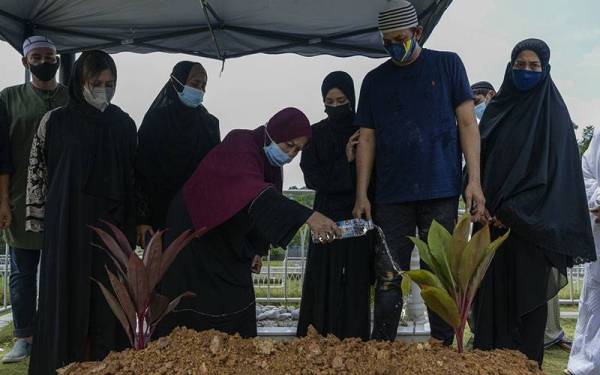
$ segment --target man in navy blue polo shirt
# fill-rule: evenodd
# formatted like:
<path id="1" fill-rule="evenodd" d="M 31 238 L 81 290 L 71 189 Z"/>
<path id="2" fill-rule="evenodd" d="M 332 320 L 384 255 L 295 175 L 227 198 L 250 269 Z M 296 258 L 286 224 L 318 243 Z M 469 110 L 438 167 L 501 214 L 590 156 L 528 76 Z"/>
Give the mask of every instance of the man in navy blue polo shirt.
<path id="1" fill-rule="evenodd" d="M 480 138 L 474 111 L 473 97 L 463 63 L 455 53 L 422 49 L 418 42 L 423 33 L 415 8 L 407 0 L 391 0 L 387 9 L 379 13 L 379 26 L 385 47 L 392 58 L 367 74 L 363 81 L 355 123 L 361 127 L 356 161 L 357 167 L 357 192 L 354 216 L 371 219 L 371 206 L 367 192 L 373 168 L 375 164 L 375 203 L 373 208 L 375 222 L 383 229 L 394 261 L 403 270 L 409 269 L 413 244 L 406 236 L 414 235 L 417 227 L 420 238 L 426 239 L 428 230 L 434 219 L 451 232 L 456 221 L 459 197 L 462 192 L 462 153 L 466 160 L 469 178 L 465 191 L 466 208 L 472 212 L 474 221 L 484 214 L 485 200 L 481 189 L 479 160 Z M 401 279 L 386 254 L 376 254 L 376 275 L 375 316 L 372 338 L 380 340 L 395 340 L 402 306 Z M 450 345 L 454 336 L 452 328 L 430 310 L 429 317 L 432 337 Z"/>

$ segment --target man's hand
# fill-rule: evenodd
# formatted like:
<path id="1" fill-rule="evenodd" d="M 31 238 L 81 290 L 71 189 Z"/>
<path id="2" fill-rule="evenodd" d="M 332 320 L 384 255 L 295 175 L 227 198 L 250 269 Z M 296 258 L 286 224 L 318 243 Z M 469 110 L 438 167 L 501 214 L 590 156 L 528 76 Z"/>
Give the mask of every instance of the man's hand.
<path id="1" fill-rule="evenodd" d="M 262 260 L 261 256 L 257 255 L 255 255 L 252 261 L 251 267 L 251 271 L 256 274 L 259 274 L 261 270 L 262 266 Z"/>
<path id="2" fill-rule="evenodd" d="M 476 222 L 480 221 L 485 214 L 485 198 L 481 187 L 479 183 L 469 182 L 465 190 L 466 211 L 472 215 L 472 222 Z"/>
<path id="3" fill-rule="evenodd" d="M 12 213 L 11 215 L 10 205 L 7 199 L 4 199 L 0 201 L 0 230 L 3 230 L 9 227 L 11 223 L 12 219 Z"/>
<path id="4" fill-rule="evenodd" d="M 355 202 L 355 205 L 353 211 L 353 216 L 358 219 L 363 218 L 366 220 L 372 220 L 371 205 L 369 199 L 366 197 L 358 197 Z"/>
<path id="5" fill-rule="evenodd" d="M 591 213 L 596 217 L 595 219 L 595 223 L 600 223 L 600 207 L 596 207 L 596 208 L 590 210 L 590 214 Z"/>

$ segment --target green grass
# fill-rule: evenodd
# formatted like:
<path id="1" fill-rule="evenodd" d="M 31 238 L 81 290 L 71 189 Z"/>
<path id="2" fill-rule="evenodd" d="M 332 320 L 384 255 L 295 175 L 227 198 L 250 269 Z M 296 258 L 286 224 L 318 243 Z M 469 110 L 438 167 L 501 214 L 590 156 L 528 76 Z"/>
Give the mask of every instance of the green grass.
<path id="1" fill-rule="evenodd" d="M 4 364 L 0 363 L 0 374 L 5 375 L 23 375 L 27 374 L 29 360 L 27 360 L 22 362 L 13 364 Z M 3 356 L 11 349 L 14 342 L 13 332 L 13 328 L 12 324 L 11 324 L 0 330 L 0 347 L 2 350 L 0 356 Z"/>

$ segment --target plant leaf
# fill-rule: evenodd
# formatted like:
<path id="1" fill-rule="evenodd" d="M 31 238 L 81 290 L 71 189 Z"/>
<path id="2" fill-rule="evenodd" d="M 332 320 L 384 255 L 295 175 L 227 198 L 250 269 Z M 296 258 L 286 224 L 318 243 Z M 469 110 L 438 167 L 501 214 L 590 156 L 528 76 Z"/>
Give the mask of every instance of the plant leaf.
<path id="1" fill-rule="evenodd" d="M 421 294 L 427 306 L 441 317 L 445 321 L 456 330 L 460 325 L 460 314 L 455 301 L 453 300 L 445 289 L 433 287 L 425 286 L 421 290 Z"/>
<path id="2" fill-rule="evenodd" d="M 158 321 L 166 310 L 170 302 L 166 296 L 157 293 L 152 296 L 152 299 L 149 310 L 149 317 L 148 321 L 151 326 L 158 322 Z"/>
<path id="3" fill-rule="evenodd" d="M 89 225 L 87 226 L 90 228 L 97 234 L 107 247 L 107 248 L 116 260 L 120 262 L 123 267 L 126 267 L 128 263 L 128 257 L 125 253 L 120 247 L 113 237 L 112 237 L 102 229 Z"/>
<path id="4" fill-rule="evenodd" d="M 175 239 L 167 248 L 164 252 L 162 258 L 160 271 L 159 275 L 158 280 L 162 279 L 163 275 L 175 259 L 179 252 L 185 248 L 189 243 L 189 242 L 198 237 L 205 232 L 205 230 L 199 231 L 186 230 Z"/>
<path id="5" fill-rule="evenodd" d="M 471 216 L 467 213 L 461 216 L 461 217 L 454 230 L 448 249 L 448 259 L 452 274 L 455 281 L 458 282 L 459 278 L 459 270 L 462 256 L 468 240 L 470 229 L 470 220 Z"/>
<path id="6" fill-rule="evenodd" d="M 433 261 L 428 245 L 423 241 L 417 237 L 409 236 L 409 239 L 414 243 L 418 250 L 420 258 L 424 263 L 428 265 L 430 269 L 432 269 L 434 273 L 437 273 L 437 265 Z"/>
<path id="7" fill-rule="evenodd" d="M 448 249 L 452 237 L 448 231 L 440 224 L 437 221 L 433 220 L 428 233 L 428 244 L 432 258 L 439 266 L 439 270 L 436 274 L 444 284 L 447 290 L 455 290 L 456 286 L 450 267 L 448 259 Z"/>
<path id="8" fill-rule="evenodd" d="M 401 289 L 403 297 L 406 297 L 410 295 L 411 291 L 411 279 L 408 274 L 405 271 L 402 276 L 401 287 Z"/>
<path id="9" fill-rule="evenodd" d="M 468 296 L 471 301 L 474 298 L 475 294 L 481 283 L 494 257 L 496 252 L 504 242 L 508 238 L 510 234 L 510 229 L 505 234 L 498 238 L 490 244 L 488 246 L 485 250 L 485 255 L 483 259 L 478 266 L 471 280 L 469 287 L 469 294 Z"/>
<path id="10" fill-rule="evenodd" d="M 458 222 L 456 225 L 452 235 L 453 238 L 460 239 L 464 240 L 465 244 L 467 241 L 468 243 L 471 226 L 471 216 L 469 213 L 465 213 L 460 217 Z"/>
<path id="11" fill-rule="evenodd" d="M 459 267 L 459 278 L 458 283 L 461 290 L 466 291 L 469 286 L 471 279 L 475 273 L 477 267 L 481 262 L 485 255 L 485 250 L 490 243 L 490 235 L 489 227 L 488 224 L 472 236 L 471 240 L 466 244 Z"/>
<path id="12" fill-rule="evenodd" d="M 171 301 L 161 315 L 155 320 L 154 325 L 156 325 L 162 318 L 175 309 L 180 302 L 182 298 L 188 298 L 197 296 L 193 293 L 188 291 L 183 293 Z"/>
<path id="13" fill-rule="evenodd" d="M 144 255 L 143 262 L 146 268 L 146 271 L 148 275 L 149 284 L 149 288 L 152 292 L 160 280 L 162 263 L 163 251 L 162 236 L 165 231 L 157 231 L 151 238 L 144 251 Z"/>
<path id="14" fill-rule="evenodd" d="M 413 281 L 421 288 L 426 286 L 444 289 L 446 288 L 444 286 L 437 276 L 428 270 L 421 269 L 419 270 L 413 270 L 404 272 L 403 276 L 407 276 Z"/>
<path id="15" fill-rule="evenodd" d="M 129 260 L 127 270 L 127 280 L 130 294 L 136 307 L 136 312 L 139 314 L 143 314 L 148 302 L 151 291 L 149 288 L 148 277 L 142 261 L 136 254 L 132 253 L 129 257 Z"/>
<path id="16" fill-rule="evenodd" d="M 128 320 L 124 312 L 118 302 L 109 290 L 104 287 L 98 280 L 92 278 L 92 280 L 98 284 L 105 298 L 111 309 L 119 321 L 126 332 L 128 336 L 130 343 L 131 347 L 135 346 L 134 345 L 133 334 L 131 328 L 128 323 Z"/>
<path id="17" fill-rule="evenodd" d="M 105 266 L 106 271 L 118 301 L 122 309 L 126 316 L 131 327 L 135 327 L 136 323 L 136 310 L 129 294 L 126 286 Z"/>
<path id="18" fill-rule="evenodd" d="M 125 235 L 118 227 L 111 223 L 105 220 L 99 220 L 103 223 L 109 227 L 113 233 L 115 238 L 119 244 L 121 248 L 121 249 L 125 254 L 128 257 L 133 251 L 129 241 Z"/>

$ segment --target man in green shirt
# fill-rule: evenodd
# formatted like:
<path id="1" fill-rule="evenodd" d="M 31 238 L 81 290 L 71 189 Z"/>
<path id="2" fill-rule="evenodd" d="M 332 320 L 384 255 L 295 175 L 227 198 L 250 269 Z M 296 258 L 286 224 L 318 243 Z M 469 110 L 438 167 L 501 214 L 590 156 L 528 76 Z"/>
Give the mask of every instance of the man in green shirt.
<path id="1" fill-rule="evenodd" d="M 10 147 L 10 177 L 0 177 L 0 194 L 4 186 L 8 185 L 8 199 L 10 205 L 12 220 L 3 232 L 5 241 L 10 248 L 10 293 L 15 330 L 16 342 L 12 350 L 3 357 L 4 363 L 21 361 L 29 355 L 31 342 L 35 327 L 37 288 L 37 272 L 42 244 L 41 233 L 25 232 L 25 200 L 29 159 L 32 142 L 42 116 L 49 111 L 67 104 L 68 92 L 66 87 L 57 83 L 55 76 L 60 63 L 54 44 L 44 36 L 32 36 L 24 41 L 22 64 L 31 71 L 32 78 L 31 82 L 7 88 L 0 92 L 0 129 L 8 127 Z"/>

